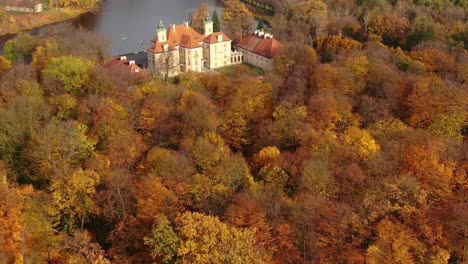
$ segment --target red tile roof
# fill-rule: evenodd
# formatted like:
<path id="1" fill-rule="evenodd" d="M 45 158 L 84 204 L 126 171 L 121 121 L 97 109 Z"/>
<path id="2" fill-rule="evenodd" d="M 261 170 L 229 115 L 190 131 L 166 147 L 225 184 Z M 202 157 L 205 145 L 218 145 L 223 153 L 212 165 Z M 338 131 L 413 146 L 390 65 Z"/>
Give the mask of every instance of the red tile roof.
<path id="1" fill-rule="evenodd" d="M 222 35 L 222 40 L 223 42 L 227 41 L 231 41 L 231 40 L 227 35 L 222 32 L 216 32 L 207 36 L 203 41 L 209 44 L 218 43 L 218 36 L 221 35 Z"/>
<path id="2" fill-rule="evenodd" d="M 279 41 L 271 37 L 260 36 L 255 34 L 251 34 L 236 45 L 239 47 L 245 49 L 267 58 L 273 58 L 277 53 L 279 49 L 282 45 Z"/>
<path id="3" fill-rule="evenodd" d="M 120 58 L 122 57 L 115 57 L 103 65 L 103 66 L 107 68 L 111 68 L 118 67 L 124 69 L 129 69 L 127 70 L 133 73 L 143 73 L 143 71 L 139 66 L 134 63 L 131 64 L 129 60 L 123 59 Z"/>
<path id="4" fill-rule="evenodd" d="M 168 44 L 168 49 L 169 51 L 173 51 L 176 50 L 176 45 L 172 45 L 168 42 L 167 41 L 161 42 L 159 42 L 155 39 L 154 38 L 152 47 L 149 49 L 147 50 L 153 53 L 162 53 L 164 50 L 164 45 Z"/>
<path id="5" fill-rule="evenodd" d="M 201 47 L 201 42 L 203 42 L 204 36 L 195 31 L 193 28 L 184 24 L 178 24 L 180 25 L 171 26 L 168 28 L 166 33 L 168 41 L 163 42 L 159 42 L 156 38 L 152 40 L 153 43 L 151 48 L 147 51 L 154 53 L 160 53 L 164 51 L 163 45 L 168 44 L 169 46 L 169 50 L 175 50 L 175 47 L 180 46 L 184 48 L 196 48 Z"/>

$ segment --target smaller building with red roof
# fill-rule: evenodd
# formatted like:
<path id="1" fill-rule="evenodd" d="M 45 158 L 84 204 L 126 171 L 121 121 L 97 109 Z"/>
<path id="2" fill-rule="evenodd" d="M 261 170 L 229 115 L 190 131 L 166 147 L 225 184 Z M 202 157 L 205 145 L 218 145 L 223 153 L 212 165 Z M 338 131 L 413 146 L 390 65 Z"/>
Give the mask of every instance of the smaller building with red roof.
<path id="1" fill-rule="evenodd" d="M 103 65 L 106 68 L 120 69 L 131 73 L 140 74 L 144 74 L 144 73 L 143 69 L 136 64 L 134 60 L 127 60 L 127 56 L 121 56 L 119 57 L 115 57 L 110 60 Z"/>
<path id="2" fill-rule="evenodd" d="M 261 68 L 266 71 L 272 71 L 274 68 L 274 57 L 278 52 L 282 45 L 280 42 L 275 39 L 272 34 L 266 33 L 262 30 L 258 30 L 241 41 L 236 45 L 238 50 L 243 53 L 243 62 L 253 65 L 257 67 Z"/>

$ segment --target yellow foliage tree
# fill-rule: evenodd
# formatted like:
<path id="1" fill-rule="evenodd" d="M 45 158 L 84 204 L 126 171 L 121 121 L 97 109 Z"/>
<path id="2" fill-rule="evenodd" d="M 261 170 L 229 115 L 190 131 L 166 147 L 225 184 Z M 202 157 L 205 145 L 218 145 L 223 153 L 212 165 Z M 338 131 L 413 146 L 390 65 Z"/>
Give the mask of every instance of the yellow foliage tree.
<path id="1" fill-rule="evenodd" d="M 32 63 L 35 68 L 40 71 L 46 67 L 52 58 L 58 54 L 58 44 L 55 40 L 51 39 L 46 39 L 45 44 L 37 47 L 36 48 L 32 54 Z"/>
<path id="2" fill-rule="evenodd" d="M 195 29 L 198 32 L 203 33 L 204 31 L 204 23 L 206 18 L 209 14 L 209 7 L 208 3 L 202 3 L 202 5 L 197 9 L 193 11 L 191 18 L 191 27 Z"/>
<path id="3" fill-rule="evenodd" d="M 23 263 L 24 257 L 22 253 L 22 231 L 23 233 L 22 213 L 24 210 L 26 196 L 32 192 L 32 187 L 28 186 L 24 188 L 11 187 L 6 184 L 0 184 L 0 258 L 6 263 Z"/>
<path id="4" fill-rule="evenodd" d="M 246 37 L 249 32 L 253 27 L 253 17 L 252 13 L 248 10 L 247 6 L 239 0 L 226 0 L 224 3 L 224 7 L 223 14 L 221 22 L 225 27 L 226 33 L 232 38 L 234 43 L 236 43 Z"/>
<path id="5" fill-rule="evenodd" d="M 241 230 L 227 225 L 219 221 L 218 217 L 208 216 L 198 213 L 185 212 L 176 219 L 176 227 L 177 233 L 181 240 L 177 252 L 181 259 L 182 263 L 192 263 L 196 264 L 209 263 L 235 263 L 239 264 L 244 263 L 266 263 L 265 256 L 261 255 L 254 237 L 255 231 L 251 229 Z"/>
<path id="6" fill-rule="evenodd" d="M 367 250 L 367 262 L 371 264 L 384 263 L 395 263 L 402 264 L 423 262 L 423 257 L 426 249 L 423 243 L 416 238 L 412 231 L 400 224 L 396 224 L 387 219 L 383 219 L 376 227 L 377 234 L 377 238 L 374 244 L 371 245 Z"/>
<path id="7" fill-rule="evenodd" d="M 355 150 L 357 154 L 360 158 L 365 159 L 369 157 L 369 155 L 381 149 L 379 145 L 366 130 L 361 129 L 354 127 L 350 127 L 344 134 L 342 139 L 344 144 L 351 146 Z"/>
<path id="8" fill-rule="evenodd" d="M 265 167 L 269 167 L 273 165 L 277 164 L 278 160 L 280 156 L 280 150 L 275 146 L 269 146 L 263 148 L 257 153 L 253 156 L 253 161 L 260 166 Z"/>
<path id="9" fill-rule="evenodd" d="M 11 62 L 9 60 L 2 56 L 0 56 L 0 76 L 5 72 L 11 68 Z"/>
<path id="10" fill-rule="evenodd" d="M 86 218 L 91 214 L 98 212 L 98 208 L 91 197 L 96 193 L 96 187 L 99 183 L 100 179 L 99 175 L 93 171 L 78 169 L 67 177 L 55 178 L 51 183 L 49 188 L 52 192 L 52 196 L 53 200 L 52 207 L 58 214 L 62 218 L 61 221 L 65 230 L 70 230 L 76 227 L 80 227 L 82 230 Z"/>

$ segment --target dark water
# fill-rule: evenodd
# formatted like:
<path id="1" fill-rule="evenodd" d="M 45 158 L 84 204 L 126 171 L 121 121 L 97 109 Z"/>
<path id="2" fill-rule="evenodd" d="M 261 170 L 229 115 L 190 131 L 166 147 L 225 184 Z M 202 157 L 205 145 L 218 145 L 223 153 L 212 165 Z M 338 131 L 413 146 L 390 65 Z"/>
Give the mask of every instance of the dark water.
<path id="1" fill-rule="evenodd" d="M 41 34 L 52 27 L 70 23 L 74 26 L 101 33 L 109 39 L 110 43 L 109 52 L 112 54 L 122 54 L 148 49 L 151 43 L 151 39 L 155 37 L 155 29 L 161 19 L 165 24 L 180 24 L 185 20 L 189 20 L 191 13 L 203 3 L 208 3 L 210 7 L 210 12 L 216 9 L 221 12 L 219 5 L 216 0 L 106 0 L 103 3 L 99 12 L 85 14 L 74 20 L 60 23 L 29 31 L 28 32 L 34 35 Z M 4 43 L 8 40 L 15 37 L 14 33 L 13 35 L 0 36 L 0 55 L 2 51 Z"/>

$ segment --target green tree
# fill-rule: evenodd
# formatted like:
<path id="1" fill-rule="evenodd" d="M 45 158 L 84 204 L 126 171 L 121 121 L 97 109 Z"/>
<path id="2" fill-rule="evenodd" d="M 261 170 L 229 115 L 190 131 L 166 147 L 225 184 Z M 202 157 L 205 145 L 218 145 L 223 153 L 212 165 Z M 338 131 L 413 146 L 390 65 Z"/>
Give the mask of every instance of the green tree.
<path id="1" fill-rule="evenodd" d="M 89 79 L 88 71 L 91 66 L 91 62 L 81 58 L 73 56 L 60 56 L 62 57 L 52 58 L 49 63 L 41 73 L 44 83 L 53 91 L 59 91 L 63 89 L 67 92 L 77 95 L 85 95 L 85 85 Z"/>
<path id="2" fill-rule="evenodd" d="M 257 30 L 261 30 L 264 29 L 264 24 L 263 19 L 259 19 L 258 22 L 257 26 Z"/>
<path id="3" fill-rule="evenodd" d="M 30 62 L 32 57 L 31 56 L 32 53 L 37 44 L 37 39 L 27 34 L 21 33 L 15 38 L 7 41 L 4 46 L 3 55 L 5 58 L 13 62 L 20 61 Z"/>
<path id="4" fill-rule="evenodd" d="M 448 138 L 458 138 L 458 139 L 462 138 L 462 131 L 463 127 L 467 125 L 467 120 L 468 116 L 464 110 L 455 108 L 443 113 L 436 115 L 432 123 L 429 127 L 429 131 L 435 135 Z"/>
<path id="5" fill-rule="evenodd" d="M 435 36 L 435 24 L 434 20 L 430 17 L 422 15 L 415 18 L 410 27 L 409 32 L 407 47 L 410 48 L 416 45 L 421 42 L 426 41 L 432 40 Z"/>
<path id="6" fill-rule="evenodd" d="M 221 24 L 218 13 L 216 10 L 214 10 L 212 15 L 213 27 L 213 32 L 220 32 L 221 30 Z"/>
<path id="7" fill-rule="evenodd" d="M 164 214 L 160 214 L 155 217 L 155 222 L 151 231 L 151 235 L 144 238 L 145 244 L 151 248 L 151 254 L 155 262 L 153 263 L 174 263 L 175 260 L 180 239 L 175 232 L 168 218 Z"/>

